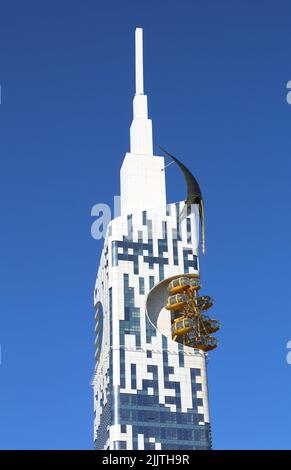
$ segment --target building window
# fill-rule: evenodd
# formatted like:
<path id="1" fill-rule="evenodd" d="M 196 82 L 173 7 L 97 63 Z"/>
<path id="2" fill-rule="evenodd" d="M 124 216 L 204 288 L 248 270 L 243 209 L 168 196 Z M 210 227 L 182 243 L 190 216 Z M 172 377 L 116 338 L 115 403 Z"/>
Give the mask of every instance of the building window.
<path id="1" fill-rule="evenodd" d="M 112 266 L 117 266 L 118 264 L 118 246 L 116 241 L 112 241 Z"/>
<path id="2" fill-rule="evenodd" d="M 191 243 L 192 242 L 191 229 L 191 221 L 188 217 L 187 220 L 187 243 Z M 191 208 L 190 209 L 191 211 Z"/>
<path id="3" fill-rule="evenodd" d="M 103 308 L 101 302 L 98 302 L 96 309 L 96 318 L 97 316 L 96 325 L 96 362 L 100 361 L 99 360 L 100 355 L 102 346 L 103 332 L 103 317 L 104 319 Z"/>
<path id="4" fill-rule="evenodd" d="M 144 279 L 143 277 L 139 277 L 139 294 L 144 295 L 145 293 L 145 288 Z"/>
<path id="5" fill-rule="evenodd" d="M 126 450 L 126 441 L 115 441 L 114 444 L 114 450 Z"/>
<path id="6" fill-rule="evenodd" d="M 136 388 L 136 366 L 135 364 L 131 364 L 131 389 L 135 390 Z"/>
<path id="7" fill-rule="evenodd" d="M 155 284 L 155 281 L 154 276 L 149 276 L 149 286 L 151 290 L 154 286 Z"/>

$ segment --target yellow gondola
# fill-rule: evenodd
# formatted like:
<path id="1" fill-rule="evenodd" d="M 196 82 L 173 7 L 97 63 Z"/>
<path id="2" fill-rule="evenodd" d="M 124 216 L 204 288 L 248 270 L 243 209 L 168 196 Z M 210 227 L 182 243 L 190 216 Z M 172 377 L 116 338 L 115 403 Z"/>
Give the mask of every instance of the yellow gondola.
<path id="1" fill-rule="evenodd" d="M 171 328 L 172 328 L 172 336 L 174 340 L 177 336 L 180 336 L 190 332 L 193 327 L 193 322 L 189 318 L 181 317 L 176 319 L 175 319 L 173 324 Z"/>
<path id="2" fill-rule="evenodd" d="M 171 310 L 179 310 L 183 308 L 189 300 L 189 299 L 188 295 L 184 294 L 179 294 L 175 295 L 168 297 L 166 308 L 166 309 Z"/>
<path id="3" fill-rule="evenodd" d="M 219 330 L 220 328 L 220 324 L 217 320 L 209 318 L 210 317 L 205 316 L 201 316 L 201 320 L 203 324 L 203 325 L 207 331 L 207 333 L 213 333 Z"/>
<path id="4" fill-rule="evenodd" d="M 213 304 L 213 299 L 209 296 L 199 296 L 201 297 L 196 297 L 194 300 L 197 307 L 201 310 L 206 310 L 210 308 Z"/>
<path id="5" fill-rule="evenodd" d="M 180 293 L 186 290 L 190 285 L 190 279 L 186 277 L 179 277 L 175 279 L 174 279 L 170 282 L 168 286 L 168 290 L 171 294 L 175 294 Z"/>
<path id="6" fill-rule="evenodd" d="M 191 277 L 193 278 L 190 278 L 190 284 L 189 288 L 194 291 L 199 290 L 201 286 L 200 282 L 200 278 L 195 277 Z"/>
<path id="7" fill-rule="evenodd" d="M 200 349 L 206 352 L 215 349 L 217 346 L 218 342 L 216 338 L 212 336 L 207 336 L 205 337 L 201 337 L 198 339 L 197 340 L 196 345 L 197 349 Z"/>
<path id="8" fill-rule="evenodd" d="M 215 349 L 217 346 L 218 342 L 216 338 L 212 336 L 207 335 L 203 336 L 195 336 L 195 332 L 190 332 L 187 337 L 186 342 L 187 345 L 193 347 L 193 348 L 202 350 L 206 352 Z"/>

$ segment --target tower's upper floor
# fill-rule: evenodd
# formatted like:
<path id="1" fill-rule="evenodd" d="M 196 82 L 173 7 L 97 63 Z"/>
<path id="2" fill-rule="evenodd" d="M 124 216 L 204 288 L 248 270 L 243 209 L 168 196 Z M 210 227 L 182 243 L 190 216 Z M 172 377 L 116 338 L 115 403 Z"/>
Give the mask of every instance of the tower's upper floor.
<path id="1" fill-rule="evenodd" d="M 164 158 L 153 155 L 152 121 L 148 117 L 148 112 L 147 97 L 144 93 L 143 66 L 143 40 L 141 28 L 136 28 L 135 37 L 135 61 L 136 93 L 133 102 L 133 119 L 130 130 L 130 153 L 127 153 L 123 162 L 120 175 L 121 193 L 121 215 L 124 215 L 166 205 L 166 190 L 164 166 Z"/>

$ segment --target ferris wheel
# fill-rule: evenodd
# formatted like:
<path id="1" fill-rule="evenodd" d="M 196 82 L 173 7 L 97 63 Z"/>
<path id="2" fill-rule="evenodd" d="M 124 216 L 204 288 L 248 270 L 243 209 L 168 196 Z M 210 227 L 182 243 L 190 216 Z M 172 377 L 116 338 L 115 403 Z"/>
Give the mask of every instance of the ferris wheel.
<path id="1" fill-rule="evenodd" d="M 213 299 L 207 295 L 200 296 L 199 291 L 201 287 L 199 275 L 195 274 L 186 276 L 180 276 L 174 279 L 169 283 L 168 288 L 169 295 L 165 308 L 171 311 L 171 331 L 173 340 L 193 348 L 202 350 L 206 352 L 214 349 L 218 346 L 218 341 L 212 334 L 219 330 L 221 324 L 216 320 L 207 316 L 204 312 L 211 308 L 213 304 Z"/>

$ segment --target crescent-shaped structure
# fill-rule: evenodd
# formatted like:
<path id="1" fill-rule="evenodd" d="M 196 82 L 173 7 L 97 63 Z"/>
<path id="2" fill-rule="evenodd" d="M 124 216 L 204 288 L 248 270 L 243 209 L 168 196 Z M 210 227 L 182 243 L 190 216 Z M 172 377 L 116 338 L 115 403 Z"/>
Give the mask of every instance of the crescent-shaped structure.
<path id="1" fill-rule="evenodd" d="M 204 206 L 201 189 L 195 177 L 190 171 L 181 161 L 171 154 L 166 150 L 159 145 L 160 150 L 170 157 L 179 167 L 184 175 L 187 189 L 187 197 L 185 201 L 185 209 L 181 210 L 184 218 L 187 214 L 187 208 L 193 204 L 197 204 L 199 207 L 199 211 L 201 226 L 201 239 L 202 253 L 205 254 L 205 227 L 204 210 Z"/>

